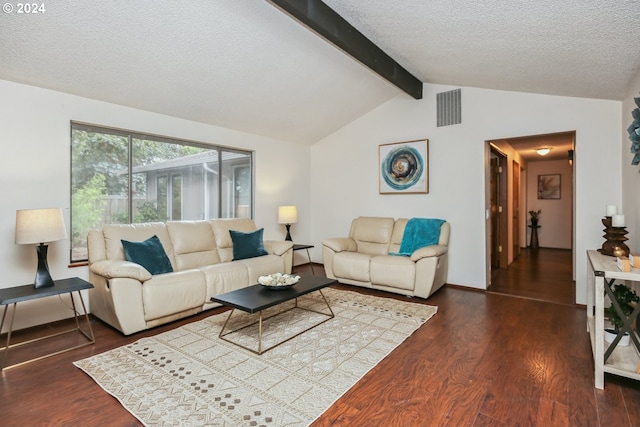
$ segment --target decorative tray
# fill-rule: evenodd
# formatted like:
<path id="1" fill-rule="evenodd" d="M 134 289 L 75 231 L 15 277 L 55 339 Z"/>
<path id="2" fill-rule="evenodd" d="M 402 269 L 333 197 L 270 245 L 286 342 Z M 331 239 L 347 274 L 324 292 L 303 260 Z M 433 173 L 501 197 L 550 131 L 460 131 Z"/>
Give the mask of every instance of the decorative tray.
<path id="1" fill-rule="evenodd" d="M 273 290 L 280 290 L 289 289 L 299 281 L 300 277 L 301 276 L 278 273 L 258 277 L 258 282 L 263 286 L 268 289 Z"/>

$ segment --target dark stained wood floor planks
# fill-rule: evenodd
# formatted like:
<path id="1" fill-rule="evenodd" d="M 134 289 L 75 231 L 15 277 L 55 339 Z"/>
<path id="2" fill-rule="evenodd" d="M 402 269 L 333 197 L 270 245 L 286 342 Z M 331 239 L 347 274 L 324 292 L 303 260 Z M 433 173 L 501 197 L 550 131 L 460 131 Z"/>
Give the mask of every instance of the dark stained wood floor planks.
<path id="1" fill-rule="evenodd" d="M 373 369 L 320 417 L 311 426 L 473 426 L 640 426 L 640 382 L 606 374 L 604 391 L 593 388 L 593 367 L 584 307 L 555 303 L 447 286 L 426 300 L 339 285 L 338 288 L 439 306 L 437 314 Z M 72 362 L 222 311 L 217 309 L 185 320 L 126 337 L 95 319 L 93 325 L 97 341 L 95 346 L 87 347 L 4 372 L 0 381 L 0 425 L 5 426 L 137 426 L 142 425 L 112 397 L 106 393 L 89 377 L 73 366 Z M 311 274 L 307 265 L 295 268 L 298 274 Z M 73 338 L 64 336 L 58 344 L 72 342 Z M 18 334 L 25 337 L 39 330 L 35 329 Z M 322 266 L 315 266 L 315 274 L 322 274 Z M 527 274 L 518 279 L 527 282 Z"/>
<path id="2" fill-rule="evenodd" d="M 575 285 L 573 281 L 572 262 L 572 250 L 543 248 L 536 250 L 524 248 L 521 253 L 507 269 L 493 269 L 491 277 L 491 284 L 488 291 L 492 292 L 553 302 L 575 305 Z"/>

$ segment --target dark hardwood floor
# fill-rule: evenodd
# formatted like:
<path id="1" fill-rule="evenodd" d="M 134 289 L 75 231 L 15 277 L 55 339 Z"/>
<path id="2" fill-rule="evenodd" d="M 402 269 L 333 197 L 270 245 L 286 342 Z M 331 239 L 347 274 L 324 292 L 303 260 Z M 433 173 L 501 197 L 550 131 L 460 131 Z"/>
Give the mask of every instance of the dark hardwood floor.
<path id="1" fill-rule="evenodd" d="M 575 284 L 572 271 L 572 250 L 543 248 L 535 250 L 525 248 L 507 269 L 492 269 L 490 292 L 535 299 L 551 302 L 574 305 L 575 301 Z"/>
<path id="2" fill-rule="evenodd" d="M 447 286 L 427 300 L 405 297 L 340 285 L 339 288 L 438 306 L 437 314 L 373 369 L 320 417 L 311 426 L 581 426 L 640 426 L 640 383 L 607 374 L 603 391 L 593 387 L 593 366 L 584 308 Z M 185 320 L 126 337 L 95 319 L 93 323 L 97 344 L 2 372 L 0 383 L 0 426 L 137 426 L 142 425 L 112 397 L 106 393 L 88 376 L 73 366 L 72 362 L 222 311 L 218 309 Z M 73 338 L 62 337 L 51 344 L 71 343 Z M 307 265 L 295 269 L 300 274 L 311 273 Z M 26 338 L 38 330 L 26 330 L 18 334 Z M 52 330 L 69 322 L 60 322 L 43 329 Z M 323 274 L 322 266 L 315 266 L 315 274 Z"/>

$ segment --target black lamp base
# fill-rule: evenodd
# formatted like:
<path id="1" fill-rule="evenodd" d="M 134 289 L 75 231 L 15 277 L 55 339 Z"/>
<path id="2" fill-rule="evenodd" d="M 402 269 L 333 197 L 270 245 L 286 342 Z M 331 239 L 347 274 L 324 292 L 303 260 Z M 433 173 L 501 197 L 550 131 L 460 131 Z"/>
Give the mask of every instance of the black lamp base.
<path id="1" fill-rule="evenodd" d="M 292 241 L 292 236 L 291 238 L 290 230 L 291 224 L 285 224 L 285 225 L 287 232 L 285 239 L 285 241 Z"/>
<path id="2" fill-rule="evenodd" d="M 34 282 L 34 288 L 45 288 L 54 286 L 54 282 L 49 272 L 48 264 L 47 259 L 47 255 L 48 245 L 41 244 L 36 247 L 37 251 L 38 261 L 38 265 Z"/>

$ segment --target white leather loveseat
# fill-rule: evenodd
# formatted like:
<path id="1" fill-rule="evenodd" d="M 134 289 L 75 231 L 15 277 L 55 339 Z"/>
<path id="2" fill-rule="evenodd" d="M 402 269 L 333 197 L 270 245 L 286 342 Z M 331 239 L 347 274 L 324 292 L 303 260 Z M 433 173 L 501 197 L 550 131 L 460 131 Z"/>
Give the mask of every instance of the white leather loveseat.
<path id="1" fill-rule="evenodd" d="M 258 276 L 277 272 L 291 273 L 293 256 L 292 242 L 278 241 L 262 241 L 262 231 L 258 230 L 263 255 L 234 261 L 234 249 L 230 229 L 255 236 L 256 227 L 252 219 L 217 219 L 208 221 L 183 221 L 122 225 L 105 225 L 102 230 L 91 230 L 88 235 L 89 278 L 94 287 L 89 293 L 91 313 L 126 335 L 186 317 L 220 305 L 209 301 L 212 296 L 257 283 Z M 129 242 L 142 242 L 157 235 L 170 263 L 168 267 L 172 272 L 153 274 L 139 264 L 126 260 L 122 240 Z"/>
<path id="2" fill-rule="evenodd" d="M 324 266 L 327 277 L 335 279 L 342 283 L 387 291 L 405 295 L 427 298 L 444 285 L 447 279 L 448 261 L 448 246 L 450 230 L 450 224 L 445 222 L 440 225 L 440 232 L 436 244 L 417 249 L 408 256 L 389 255 L 399 252 L 408 218 L 397 219 L 382 217 L 359 217 L 353 220 L 348 237 L 325 239 L 322 244 Z"/>

